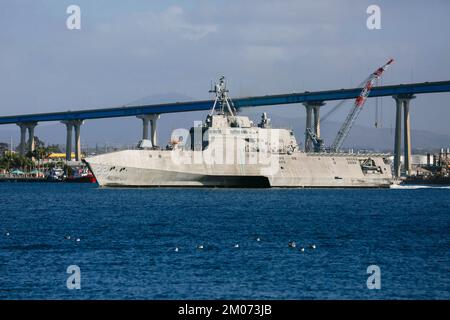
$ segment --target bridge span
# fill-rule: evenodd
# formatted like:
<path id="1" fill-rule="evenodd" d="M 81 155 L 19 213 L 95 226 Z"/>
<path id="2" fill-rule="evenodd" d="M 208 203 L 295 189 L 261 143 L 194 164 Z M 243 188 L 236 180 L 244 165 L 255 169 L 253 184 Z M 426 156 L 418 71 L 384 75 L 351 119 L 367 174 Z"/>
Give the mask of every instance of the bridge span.
<path id="1" fill-rule="evenodd" d="M 78 162 L 81 158 L 81 150 L 80 137 L 82 123 L 87 120 L 106 118 L 135 116 L 141 119 L 143 123 L 143 139 L 148 139 L 149 135 L 148 128 L 151 123 L 150 135 L 153 144 L 157 146 L 156 133 L 156 124 L 161 114 L 170 113 L 209 110 L 213 107 L 213 100 L 196 101 L 129 106 L 114 108 L 90 109 L 73 111 L 5 116 L 0 117 L 0 124 L 16 124 L 20 127 L 22 154 L 35 149 L 34 129 L 39 122 L 58 121 L 66 125 L 67 132 L 66 151 L 66 160 L 71 160 L 72 148 L 72 132 L 75 131 L 75 157 Z M 392 96 L 396 103 L 396 121 L 394 151 L 394 170 L 396 175 L 400 176 L 400 159 L 402 131 L 402 114 L 403 112 L 404 134 L 405 172 L 410 172 L 411 168 L 410 118 L 409 111 L 410 101 L 420 94 L 450 92 L 450 81 L 441 81 L 437 82 L 431 82 L 404 84 L 374 87 L 370 93 L 369 97 L 375 97 Z M 361 88 L 333 90 L 270 95 L 258 96 L 232 99 L 236 108 L 256 107 L 263 106 L 291 104 L 303 104 L 306 109 L 306 128 L 311 128 L 317 136 L 320 136 L 320 109 L 328 101 L 350 99 L 355 98 L 359 95 Z M 305 151 L 309 151 L 310 142 L 306 134 L 305 141 Z M 25 150 L 27 130 L 28 132 L 28 150 Z"/>

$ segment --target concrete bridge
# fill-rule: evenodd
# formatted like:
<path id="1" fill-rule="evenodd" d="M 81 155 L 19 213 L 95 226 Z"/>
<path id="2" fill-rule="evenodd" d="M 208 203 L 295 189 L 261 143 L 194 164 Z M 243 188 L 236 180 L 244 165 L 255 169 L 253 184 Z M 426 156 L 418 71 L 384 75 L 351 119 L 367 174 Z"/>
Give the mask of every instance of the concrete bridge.
<path id="1" fill-rule="evenodd" d="M 82 123 L 86 120 L 106 118 L 135 116 L 142 120 L 143 126 L 142 139 L 149 139 L 149 123 L 151 127 L 150 137 L 153 145 L 157 145 L 156 126 L 161 114 L 168 113 L 210 110 L 213 104 L 213 100 L 204 100 L 200 101 L 159 104 L 129 106 L 125 107 L 96 109 L 61 112 L 7 116 L 0 117 L 0 124 L 17 124 L 20 128 L 22 149 L 26 143 L 26 134 L 28 130 L 28 141 L 29 151 L 33 151 L 35 147 L 34 138 L 34 130 L 39 122 L 54 121 L 59 121 L 65 125 L 67 130 L 66 151 L 66 159 L 71 161 L 72 145 L 72 133 L 75 132 L 75 157 L 78 162 L 81 158 L 80 136 Z M 441 81 L 439 82 L 431 82 L 404 84 L 374 87 L 368 97 L 376 97 L 391 96 L 395 99 L 396 111 L 396 121 L 394 151 L 394 170 L 396 175 L 400 176 L 400 164 L 402 129 L 402 116 L 404 127 L 404 142 L 405 172 L 411 172 L 410 116 L 409 112 L 410 102 L 418 94 L 450 92 L 450 81 Z M 360 88 L 334 90 L 259 96 L 233 99 L 236 108 L 291 104 L 303 104 L 306 109 L 306 128 L 312 128 L 316 135 L 320 137 L 320 109 L 328 101 L 356 98 L 360 92 Z M 311 145 L 309 140 L 305 137 L 305 151 L 310 151 Z M 20 153 L 27 153 L 23 148 Z"/>

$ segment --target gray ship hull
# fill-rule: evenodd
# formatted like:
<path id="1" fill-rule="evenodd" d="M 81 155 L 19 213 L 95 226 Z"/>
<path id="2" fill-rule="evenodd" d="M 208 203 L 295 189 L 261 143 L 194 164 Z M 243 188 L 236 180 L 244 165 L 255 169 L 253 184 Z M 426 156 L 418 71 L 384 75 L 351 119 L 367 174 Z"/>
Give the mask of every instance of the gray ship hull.
<path id="1" fill-rule="evenodd" d="M 248 160 L 245 164 L 228 164 L 186 163 L 186 159 L 192 159 L 197 151 L 188 151 L 179 153 L 174 157 L 174 151 L 158 150 L 125 150 L 87 158 L 86 162 L 95 176 L 100 186 L 111 187 L 242 187 L 259 188 L 279 187 L 302 188 L 341 188 L 356 187 L 377 188 L 388 187 L 393 184 L 393 180 L 389 163 L 385 155 L 324 154 L 297 152 L 272 155 L 270 163 L 262 164 L 250 164 Z M 369 158 L 373 160 L 376 170 L 363 170 L 361 163 Z M 184 159 L 179 161 L 173 159 Z"/>

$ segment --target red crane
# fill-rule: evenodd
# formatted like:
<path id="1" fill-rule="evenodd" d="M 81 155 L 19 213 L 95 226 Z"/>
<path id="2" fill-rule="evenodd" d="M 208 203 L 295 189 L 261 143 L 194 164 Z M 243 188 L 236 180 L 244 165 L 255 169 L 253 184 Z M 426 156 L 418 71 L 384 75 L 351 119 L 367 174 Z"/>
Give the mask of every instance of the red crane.
<path id="1" fill-rule="evenodd" d="M 354 123 L 362 109 L 367 98 L 375 82 L 383 73 L 394 61 L 392 58 L 386 64 L 379 68 L 374 72 L 364 81 L 364 85 L 362 90 L 358 97 L 356 98 L 353 106 L 346 119 L 340 129 L 331 147 L 331 151 L 338 152 L 348 135 Z"/>

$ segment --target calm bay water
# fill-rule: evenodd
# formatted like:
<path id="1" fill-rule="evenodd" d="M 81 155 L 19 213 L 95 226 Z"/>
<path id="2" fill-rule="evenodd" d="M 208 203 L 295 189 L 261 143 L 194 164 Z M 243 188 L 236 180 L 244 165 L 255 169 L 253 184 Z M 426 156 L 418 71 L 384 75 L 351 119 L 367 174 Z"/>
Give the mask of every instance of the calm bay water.
<path id="1" fill-rule="evenodd" d="M 103 189 L 90 185 L 0 183 L 0 299 L 312 299 L 450 299 L 450 188 L 436 188 L 385 190 L 326 190 L 274 189 L 264 190 L 234 189 Z M 78 265 L 81 270 L 81 290 L 69 290 L 66 286 L 68 265 Z M 381 290 L 367 290 L 367 267 L 374 264 L 381 268 Z M 297 249 L 287 247 L 289 240 L 297 242 Z M 315 250 L 308 248 L 311 243 L 317 245 Z M 299 251 L 299 247 L 306 247 L 304 254 Z M 195 249 L 202 244 L 204 249 Z"/>

